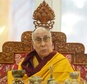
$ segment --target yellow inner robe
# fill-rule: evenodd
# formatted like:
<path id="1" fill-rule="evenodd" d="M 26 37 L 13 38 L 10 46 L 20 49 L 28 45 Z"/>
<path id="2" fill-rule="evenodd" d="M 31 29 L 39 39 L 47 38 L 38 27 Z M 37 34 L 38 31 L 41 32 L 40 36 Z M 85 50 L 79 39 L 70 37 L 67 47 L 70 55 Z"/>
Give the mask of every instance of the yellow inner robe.
<path id="1" fill-rule="evenodd" d="M 69 73 L 74 71 L 71 66 L 69 62 L 62 54 L 58 53 L 56 53 L 52 58 L 52 59 L 48 61 L 40 71 L 33 75 L 34 76 L 41 76 L 39 77 L 43 78 L 44 81 L 47 81 L 50 77 L 50 72 L 49 68 L 52 64 L 53 68 L 53 75 L 54 79 L 58 82 L 64 82 L 68 77 L 69 79 Z M 12 84 L 12 80 L 14 80 L 14 78 L 12 76 L 11 71 L 8 71 L 8 84 Z M 34 55 L 33 64 L 34 62 L 34 66 L 35 68 L 38 64 L 38 62 L 35 56 Z M 29 81 L 29 77 L 26 76 L 26 74 L 23 78 L 24 80 Z M 23 69 L 21 67 L 21 62 L 19 65 L 19 69 Z"/>

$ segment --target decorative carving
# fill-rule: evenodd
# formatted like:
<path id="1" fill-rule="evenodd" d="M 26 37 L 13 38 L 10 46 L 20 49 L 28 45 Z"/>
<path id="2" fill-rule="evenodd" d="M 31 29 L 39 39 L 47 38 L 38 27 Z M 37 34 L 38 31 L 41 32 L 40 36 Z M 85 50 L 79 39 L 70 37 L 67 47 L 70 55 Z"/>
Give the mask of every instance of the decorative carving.
<path id="1" fill-rule="evenodd" d="M 67 43 L 65 47 L 67 49 L 65 50 L 75 51 L 75 53 L 84 53 L 84 45 L 80 43 Z"/>
<path id="2" fill-rule="evenodd" d="M 75 55 L 73 59 L 75 60 L 73 60 L 74 62 L 73 63 L 77 65 L 77 64 L 80 65 L 87 65 L 87 54 L 79 53 Z"/>
<path id="3" fill-rule="evenodd" d="M 63 46 L 58 44 L 58 47 L 59 51 L 64 52 L 62 51 L 67 52 L 80 53 L 84 53 L 84 46 L 82 44 L 78 43 L 67 43 L 64 45 Z M 62 46 L 62 47 L 61 48 L 61 46 Z"/>
<path id="4" fill-rule="evenodd" d="M 10 52 L 11 53 L 8 53 L 0 52 L 0 63 L 14 63 L 14 54 Z"/>
<path id="5" fill-rule="evenodd" d="M 28 46 L 32 43 L 31 40 L 32 42 L 31 33 L 32 35 L 32 31 L 26 31 L 25 33 L 24 31 L 21 37 L 21 39 L 22 43 Z"/>
<path id="6" fill-rule="evenodd" d="M 6 42 L 3 46 L 3 52 L 10 53 L 10 52 L 15 53 L 25 52 L 26 53 L 32 50 L 31 45 L 31 44 L 28 46 L 26 46 L 27 44 L 26 45 L 21 42 Z"/>
<path id="7" fill-rule="evenodd" d="M 44 0 L 34 12 L 33 15 L 33 19 L 36 21 L 33 22 L 35 26 L 35 28 L 38 26 L 43 26 L 47 28 L 51 28 L 49 29 L 53 28 L 54 20 L 53 22 L 55 15 L 53 11 L 45 1 Z"/>
<path id="8" fill-rule="evenodd" d="M 56 42 L 57 40 L 57 44 L 59 42 L 64 42 L 65 44 L 66 40 L 66 35 L 62 32 L 52 32 L 52 38 L 53 42 Z M 55 40 L 55 38 L 56 38 L 56 39 Z"/>

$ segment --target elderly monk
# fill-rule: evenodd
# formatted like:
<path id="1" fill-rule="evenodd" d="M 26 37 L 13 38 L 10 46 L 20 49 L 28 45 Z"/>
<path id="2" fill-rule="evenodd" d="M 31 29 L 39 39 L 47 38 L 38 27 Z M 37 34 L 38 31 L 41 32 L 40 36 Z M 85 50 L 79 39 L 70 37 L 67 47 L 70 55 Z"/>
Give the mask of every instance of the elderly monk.
<path id="1" fill-rule="evenodd" d="M 44 81 L 47 81 L 50 77 L 50 72 L 49 68 L 52 64 L 53 70 L 53 76 L 55 80 L 59 82 L 64 82 L 68 77 L 69 79 L 69 73 L 72 72 L 73 72 L 73 70 L 69 62 L 66 57 L 65 57 L 61 54 L 58 52 L 53 50 L 52 39 L 50 30 L 46 28 L 42 27 L 39 27 L 35 29 L 32 33 L 32 42 L 34 50 L 29 53 L 26 57 L 21 64 L 21 68 L 26 71 L 26 73 L 28 77 L 28 78 L 32 76 L 38 76 L 42 77 Z"/>

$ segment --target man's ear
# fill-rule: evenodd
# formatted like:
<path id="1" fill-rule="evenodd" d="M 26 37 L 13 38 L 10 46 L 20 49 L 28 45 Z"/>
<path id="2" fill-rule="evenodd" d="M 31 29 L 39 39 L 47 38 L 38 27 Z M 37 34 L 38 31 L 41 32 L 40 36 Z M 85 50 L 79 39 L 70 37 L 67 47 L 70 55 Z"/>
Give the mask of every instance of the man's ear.
<path id="1" fill-rule="evenodd" d="M 52 42 L 52 48 L 54 51 L 54 44 Z"/>
<path id="2" fill-rule="evenodd" d="M 32 47 L 34 50 L 34 44 L 32 40 L 31 45 L 32 43 Z"/>

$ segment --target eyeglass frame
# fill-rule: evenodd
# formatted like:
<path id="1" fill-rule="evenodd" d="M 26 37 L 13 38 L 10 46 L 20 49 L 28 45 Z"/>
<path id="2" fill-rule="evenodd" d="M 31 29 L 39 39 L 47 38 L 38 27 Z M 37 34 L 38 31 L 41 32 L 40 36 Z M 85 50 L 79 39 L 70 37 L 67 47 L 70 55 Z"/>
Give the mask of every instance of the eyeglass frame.
<path id="1" fill-rule="evenodd" d="M 35 39 L 32 40 L 37 43 L 41 43 L 42 41 L 47 42 L 49 42 L 50 41 L 52 37 L 50 36 L 47 36 L 47 35 L 42 38 L 38 37 Z"/>

